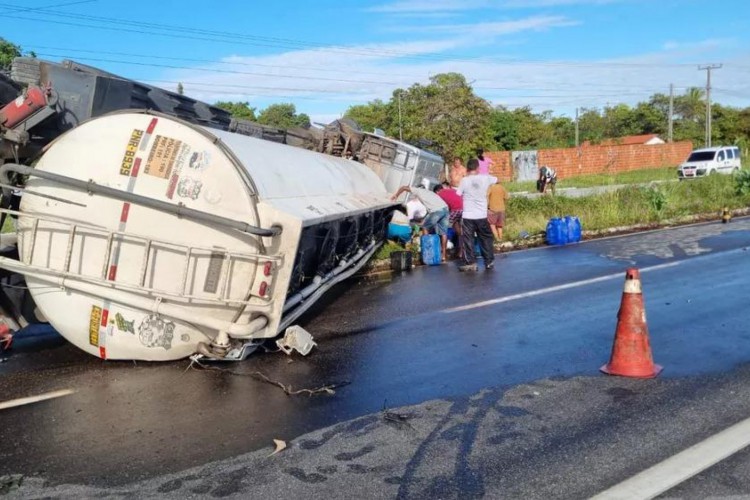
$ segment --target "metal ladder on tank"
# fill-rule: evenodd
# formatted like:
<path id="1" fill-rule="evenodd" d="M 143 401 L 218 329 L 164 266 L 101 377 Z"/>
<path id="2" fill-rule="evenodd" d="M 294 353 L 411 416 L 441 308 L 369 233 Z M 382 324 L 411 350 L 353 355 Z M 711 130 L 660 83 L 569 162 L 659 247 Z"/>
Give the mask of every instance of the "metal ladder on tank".
<path id="1" fill-rule="evenodd" d="M 252 302 L 255 310 L 259 307 L 258 298 L 270 309 L 269 282 L 263 293 L 251 291 L 242 299 L 229 297 L 230 289 L 230 272 L 233 262 L 242 261 L 257 261 L 257 269 L 270 281 L 274 269 L 279 267 L 283 259 L 279 256 L 270 256 L 257 253 L 238 252 L 215 248 L 192 246 L 137 235 L 120 231 L 113 231 L 100 227 L 86 224 L 74 223 L 59 217 L 0 209 L 0 213 L 31 219 L 32 223 L 29 236 L 29 249 L 24 252 L 28 257 L 28 262 L 18 262 L 28 272 L 18 271 L 23 274 L 48 275 L 60 278 L 78 280 L 101 286 L 157 298 L 225 305 L 248 305 Z M 181 254 L 184 261 L 179 291 L 175 292 L 146 286 L 149 263 L 155 250 L 160 248 Z M 47 266 L 34 264 L 34 251 L 38 237 L 40 221 L 49 222 L 67 229 L 67 241 L 64 259 L 63 269 L 57 269 Z M 70 270 L 76 236 L 84 234 L 95 233 L 106 239 L 106 248 L 102 260 L 101 273 L 97 276 L 81 274 Z M 190 274 L 191 260 L 205 254 L 210 259 L 221 258 L 222 262 L 219 278 L 214 296 L 188 294 L 187 290 Z M 141 259 L 139 276 L 135 284 L 116 279 L 116 272 L 112 267 L 113 258 L 118 250 L 117 245 L 127 243 L 142 243 L 144 249 Z"/>

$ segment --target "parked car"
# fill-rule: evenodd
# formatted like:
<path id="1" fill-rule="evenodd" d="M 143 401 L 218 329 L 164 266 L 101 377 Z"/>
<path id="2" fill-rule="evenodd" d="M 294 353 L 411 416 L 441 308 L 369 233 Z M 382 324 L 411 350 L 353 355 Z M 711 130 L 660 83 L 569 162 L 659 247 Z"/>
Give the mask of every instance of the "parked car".
<path id="1" fill-rule="evenodd" d="M 709 148 L 697 149 L 692 152 L 686 161 L 681 164 L 678 168 L 678 176 L 680 180 L 692 178 L 701 177 L 718 173 L 725 174 L 731 174 L 739 171 L 741 167 L 740 156 L 740 149 L 735 146 L 723 146 Z"/>

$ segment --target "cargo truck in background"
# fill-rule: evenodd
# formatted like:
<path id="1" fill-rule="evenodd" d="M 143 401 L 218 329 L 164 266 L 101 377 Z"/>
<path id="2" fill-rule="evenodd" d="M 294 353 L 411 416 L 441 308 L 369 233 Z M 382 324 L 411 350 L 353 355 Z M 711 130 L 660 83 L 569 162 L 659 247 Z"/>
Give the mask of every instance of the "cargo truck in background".
<path id="1" fill-rule="evenodd" d="M 225 111 L 193 99 L 66 60 L 61 64 L 20 57 L 14 61 L 10 82 L 19 96 L 0 106 L 0 180 L 3 190 L 0 218 L 13 217 L 16 234 L 5 234 L 0 255 L 0 307 L 13 330 L 37 321 L 49 321 L 65 338 L 88 353 L 107 359 L 173 360 L 197 353 L 213 359 L 242 360 L 264 340 L 276 337 L 333 286 L 361 268 L 382 243 L 394 205 L 388 195 L 399 185 L 441 181 L 445 166 L 437 155 L 389 138 L 361 132 L 351 120 L 339 120 L 323 128 L 280 130 L 233 118 Z"/>

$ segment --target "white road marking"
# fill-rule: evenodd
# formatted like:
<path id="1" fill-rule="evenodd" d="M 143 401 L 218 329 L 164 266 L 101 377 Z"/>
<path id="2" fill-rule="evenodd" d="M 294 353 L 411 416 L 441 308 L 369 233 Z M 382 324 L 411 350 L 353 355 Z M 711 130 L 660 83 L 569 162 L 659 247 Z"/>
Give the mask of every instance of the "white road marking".
<path id="1" fill-rule="evenodd" d="M 47 400 L 61 397 L 73 394 L 77 391 L 74 390 L 66 389 L 51 392 L 39 395 L 1 402 L 0 403 L 0 410 L 31 404 Z"/>
<path id="2" fill-rule="evenodd" d="M 685 450 L 615 486 L 595 496 L 590 500 L 652 499 L 750 445 L 750 419 L 747 419 Z"/>
<path id="3" fill-rule="evenodd" d="M 568 283 L 522 293 L 491 299 L 461 306 L 445 309 L 439 312 L 446 314 L 465 311 L 518 300 L 560 291 L 589 285 L 619 278 L 624 279 L 624 270 L 620 272 L 580 281 Z M 639 269 L 641 273 L 663 269 L 677 266 L 687 261 L 683 260 L 656 265 Z"/>

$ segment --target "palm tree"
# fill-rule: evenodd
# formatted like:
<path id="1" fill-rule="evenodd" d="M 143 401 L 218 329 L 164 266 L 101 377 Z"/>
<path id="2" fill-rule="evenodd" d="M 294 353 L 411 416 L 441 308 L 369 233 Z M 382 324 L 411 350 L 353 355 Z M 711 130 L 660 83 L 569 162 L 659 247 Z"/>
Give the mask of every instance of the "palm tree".
<path id="1" fill-rule="evenodd" d="M 704 99 L 705 93 L 704 89 L 696 87 L 690 87 L 683 96 L 678 96 L 675 100 L 675 112 L 684 119 L 689 121 L 698 122 L 705 119 L 705 101 Z"/>

